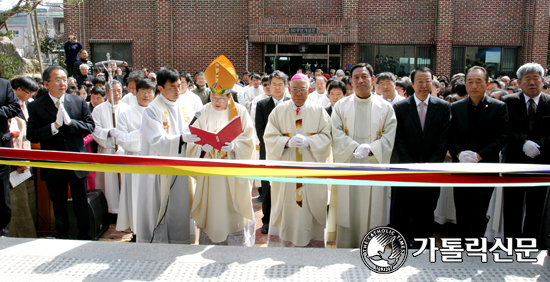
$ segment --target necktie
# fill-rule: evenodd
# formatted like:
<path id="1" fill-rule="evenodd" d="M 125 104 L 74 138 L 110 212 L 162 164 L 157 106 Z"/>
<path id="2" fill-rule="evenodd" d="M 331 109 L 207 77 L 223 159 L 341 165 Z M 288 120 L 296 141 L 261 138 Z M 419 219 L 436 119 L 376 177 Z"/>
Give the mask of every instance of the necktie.
<path id="1" fill-rule="evenodd" d="M 424 129 L 426 113 L 425 108 L 425 103 L 423 102 L 421 102 L 419 106 L 420 107 L 419 112 L 419 119 L 420 117 L 421 127 L 423 131 Z"/>
<path id="2" fill-rule="evenodd" d="M 26 120 L 27 118 L 27 116 L 25 110 L 25 104 L 24 101 L 21 105 L 21 112 L 22 112 L 24 117 L 25 117 Z"/>
<path id="3" fill-rule="evenodd" d="M 301 111 L 302 110 L 298 107 L 296 110 L 296 115 L 299 115 Z"/>
<path id="4" fill-rule="evenodd" d="M 530 128 L 532 128 L 536 111 L 536 105 L 533 99 L 529 99 L 528 102 L 528 113 Z"/>
<path id="5" fill-rule="evenodd" d="M 279 105 L 280 101 L 277 100 L 275 104 L 275 106 Z"/>
<path id="6" fill-rule="evenodd" d="M 56 108 L 60 108 L 59 107 L 61 103 L 61 99 L 58 99 L 56 103 Z"/>

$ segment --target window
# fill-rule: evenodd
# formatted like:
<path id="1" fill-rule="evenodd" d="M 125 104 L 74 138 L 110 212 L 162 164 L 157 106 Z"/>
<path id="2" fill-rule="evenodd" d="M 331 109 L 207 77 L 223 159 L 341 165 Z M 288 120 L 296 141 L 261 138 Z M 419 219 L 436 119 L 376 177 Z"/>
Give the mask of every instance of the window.
<path id="1" fill-rule="evenodd" d="M 432 46 L 426 46 L 394 45 L 367 45 L 359 47 L 359 62 L 363 62 L 371 64 L 374 69 L 374 73 L 377 74 L 384 72 L 391 72 L 399 76 L 402 76 L 411 72 L 414 68 L 423 66 L 432 68 Z"/>
<path id="2" fill-rule="evenodd" d="M 458 73 L 466 73 L 468 69 L 474 66 L 481 66 L 487 69 L 492 77 L 498 77 L 501 72 L 506 72 L 510 77 L 515 77 L 515 71 L 517 67 L 517 48 L 489 47 L 476 47 L 452 47 L 452 64 L 451 75 Z"/>
<path id="3" fill-rule="evenodd" d="M 13 33 L 12 32 L 14 38 L 18 38 L 19 36 L 19 31 L 18 30 L 14 30 Z"/>
<path id="4" fill-rule="evenodd" d="M 304 43 L 300 44 L 265 44 L 264 55 L 264 71 L 269 74 L 275 70 L 280 70 L 288 74 L 294 74 L 298 68 L 313 70 L 320 69 L 327 73 L 331 69 L 338 69 L 342 68 L 341 63 L 341 45 L 337 44 L 309 44 Z"/>
<path id="5" fill-rule="evenodd" d="M 91 57 L 92 61 L 97 62 L 103 61 L 107 60 L 106 54 L 109 53 L 112 60 L 118 60 L 127 62 L 129 66 L 133 66 L 132 59 L 132 44 L 128 43 L 92 43 L 91 46 L 92 55 Z"/>

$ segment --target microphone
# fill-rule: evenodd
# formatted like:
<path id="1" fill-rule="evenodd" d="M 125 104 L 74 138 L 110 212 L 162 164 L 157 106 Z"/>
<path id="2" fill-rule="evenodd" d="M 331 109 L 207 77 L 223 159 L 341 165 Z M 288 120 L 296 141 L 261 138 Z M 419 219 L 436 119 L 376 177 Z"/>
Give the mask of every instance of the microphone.
<path id="1" fill-rule="evenodd" d="M 194 116 L 194 117 L 191 121 L 189 125 L 189 126 L 193 125 L 196 120 L 201 116 L 201 112 L 199 111 L 197 111 Z"/>
<path id="2" fill-rule="evenodd" d="M 111 60 L 109 61 L 102 61 L 95 63 L 95 66 L 103 66 L 105 64 L 112 63 L 116 63 L 118 65 L 122 65 L 123 63 L 123 61 L 117 60 Z"/>

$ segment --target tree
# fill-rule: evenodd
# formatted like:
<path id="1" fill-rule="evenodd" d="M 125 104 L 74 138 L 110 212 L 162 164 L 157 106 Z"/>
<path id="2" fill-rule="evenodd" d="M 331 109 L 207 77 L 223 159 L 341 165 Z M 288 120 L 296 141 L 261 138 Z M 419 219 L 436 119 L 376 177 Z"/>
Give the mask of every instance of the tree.
<path id="1" fill-rule="evenodd" d="M 42 0 L 18 0 L 18 2 L 10 9 L 6 11 L 0 12 L 0 31 L 3 27 L 6 30 L 7 34 L 10 34 L 9 28 L 7 24 L 8 20 L 12 17 L 17 14 L 32 14 L 34 18 L 31 15 L 31 20 L 33 27 L 34 44 L 38 59 L 39 63 L 39 69 L 42 74 L 42 61 L 41 54 L 40 39 L 37 34 L 38 26 L 37 19 L 36 10 L 39 5 L 43 6 L 56 7 L 64 8 L 63 5 L 46 3 Z M 83 0 L 68 0 L 64 2 L 64 6 L 71 6 L 79 3 Z M 43 47 L 47 47 L 48 43 L 47 45 Z"/>
<path id="2" fill-rule="evenodd" d="M 24 1 L 25 0 L 18 0 L 18 2 L 10 9 L 6 11 L 0 12 L 0 31 L 3 27 L 7 31 L 9 31 L 7 24 L 8 20 L 15 15 L 20 13 L 24 13 L 26 14 L 31 13 L 31 12 L 36 10 L 37 6 L 41 4 L 44 1 L 40 0 L 32 1 L 28 0 Z"/>

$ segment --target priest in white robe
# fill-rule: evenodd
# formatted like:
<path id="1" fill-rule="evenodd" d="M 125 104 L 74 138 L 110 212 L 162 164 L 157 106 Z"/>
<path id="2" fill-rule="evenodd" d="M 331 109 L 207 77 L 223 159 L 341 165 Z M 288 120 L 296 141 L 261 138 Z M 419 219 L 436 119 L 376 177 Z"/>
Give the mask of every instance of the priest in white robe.
<path id="1" fill-rule="evenodd" d="M 325 109 L 319 104 L 308 100 L 309 80 L 305 74 L 297 73 L 290 82 L 290 91 L 292 100 L 283 103 L 275 108 L 270 114 L 264 135 L 267 160 L 275 160 L 314 162 L 329 162 L 331 149 L 331 120 Z M 271 212 L 268 241 L 268 247 L 325 247 L 324 234 L 326 223 L 328 194 L 327 185 L 277 182 L 271 182 Z"/>
<path id="2" fill-rule="evenodd" d="M 138 104 L 137 99 L 137 97 L 136 86 L 139 81 L 144 79 L 144 75 L 142 71 L 140 70 L 136 70 L 138 71 L 134 71 L 129 74 L 126 80 L 127 85 L 126 88 L 127 94 L 122 97 L 121 101 L 132 107 Z"/>
<path id="3" fill-rule="evenodd" d="M 245 91 L 243 96 L 242 97 L 243 101 L 240 101 L 240 104 L 245 106 L 249 114 L 251 113 L 252 107 L 253 102 L 255 98 L 263 94 L 264 92 L 261 85 L 261 78 L 260 76 L 256 74 L 252 74 L 251 79 L 251 87 L 250 87 Z"/>
<path id="4" fill-rule="evenodd" d="M 233 245 L 252 246 L 255 242 L 255 221 L 251 195 L 252 181 L 247 179 L 221 176 L 196 176 L 197 182 L 191 214 L 200 230 L 199 244 Z M 213 149 L 213 145 L 207 144 L 200 145 L 193 143 L 188 144 L 187 157 L 197 157 L 209 159 L 218 159 L 247 160 L 254 159 L 256 146 L 254 125 L 245 107 L 234 102 L 230 91 L 236 80 L 236 73 L 231 63 L 222 55 L 214 61 L 204 73 L 212 92 L 211 97 L 211 102 L 204 106 L 201 117 L 194 123 L 194 127 L 213 132 L 217 132 L 225 126 L 236 116 L 240 116 L 242 133 L 232 141 L 227 143 L 219 150 Z"/>
<path id="5" fill-rule="evenodd" d="M 326 82 L 327 84 L 327 79 L 323 76 L 319 76 L 315 78 L 315 86 L 316 90 L 312 92 L 308 95 L 308 100 L 321 104 L 323 108 L 326 108 L 331 105 L 330 100 L 328 96 L 327 87 Z"/>
<path id="6" fill-rule="evenodd" d="M 141 155 L 141 142 L 142 134 L 140 130 L 143 114 L 148 105 L 153 101 L 154 97 L 156 84 L 148 79 L 138 81 L 136 88 L 132 90 L 136 93 L 137 104 L 120 114 L 117 119 L 116 137 L 119 146 L 123 148 L 126 155 Z M 137 188 L 139 174 L 131 174 L 125 173 L 121 175 L 121 186 L 119 204 L 119 211 L 117 219 L 116 229 L 123 232 L 129 228 L 134 234 L 132 241 L 135 241 L 135 230 L 137 215 Z"/>
<path id="7" fill-rule="evenodd" d="M 195 243 L 194 225 L 190 218 L 190 208 L 192 201 L 192 189 L 189 176 L 157 175 L 140 174 L 138 184 L 136 232 L 138 243 L 169 243 L 190 244 Z M 142 134 L 141 153 L 144 156 L 185 157 L 185 143 L 201 140 L 195 135 L 191 134 L 188 130 L 188 126 L 194 115 L 193 106 L 178 102 L 180 95 L 180 81 L 178 72 L 170 68 L 162 68 L 157 74 L 157 86 L 161 93 L 149 105 L 144 111 L 140 130 Z"/>
<path id="8" fill-rule="evenodd" d="M 269 77 L 265 76 L 262 80 L 262 86 L 264 93 L 259 95 L 252 101 L 251 110 L 250 114 L 253 121 L 255 122 L 256 111 L 257 105 L 258 102 L 271 96 L 269 81 Z"/>
<path id="9" fill-rule="evenodd" d="M 332 116 L 333 154 L 337 163 L 389 164 L 392 153 L 397 125 L 395 114 L 392 106 L 377 95 L 371 95 L 370 89 L 373 82 L 372 67 L 368 64 L 358 64 L 352 68 L 352 85 L 356 93 L 342 99 L 335 104 Z M 340 186 L 332 186 L 331 194 L 328 231 L 330 240 L 335 240 L 338 248 L 358 248 L 363 237 L 370 230 L 379 226 L 385 226 L 389 223 L 388 212 L 389 205 L 388 196 L 388 188 L 381 186 Z"/>
<path id="10" fill-rule="evenodd" d="M 113 94 L 111 98 L 111 91 L 108 84 L 106 87 L 106 95 L 109 100 L 96 107 L 92 113 L 92 117 L 95 123 L 95 127 L 92 136 L 98 144 L 98 153 L 103 154 L 123 154 L 123 149 L 116 144 L 116 130 L 113 123 L 113 108 L 115 113 L 115 121 L 121 113 L 130 108 L 128 105 L 119 101 L 122 97 L 122 85 L 117 80 L 113 80 L 112 86 Z M 118 173 L 96 172 L 96 189 L 101 189 L 105 195 L 108 207 L 108 212 L 114 214 L 118 214 L 119 202 L 119 194 L 120 186 Z M 114 99 L 114 106 L 111 100 Z"/>

